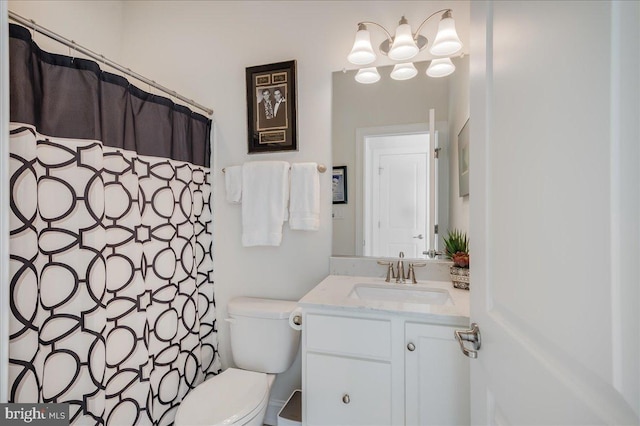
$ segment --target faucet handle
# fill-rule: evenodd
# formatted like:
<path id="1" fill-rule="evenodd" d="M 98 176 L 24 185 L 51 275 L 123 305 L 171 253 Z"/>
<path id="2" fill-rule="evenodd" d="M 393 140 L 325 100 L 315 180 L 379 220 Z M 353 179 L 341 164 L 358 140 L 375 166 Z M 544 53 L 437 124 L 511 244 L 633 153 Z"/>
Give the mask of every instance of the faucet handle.
<path id="1" fill-rule="evenodd" d="M 409 266 L 408 276 L 407 279 L 413 284 L 417 284 L 417 281 L 415 277 L 415 272 L 414 268 L 417 267 L 422 267 L 426 266 L 426 263 L 410 263 Z"/>
<path id="2" fill-rule="evenodd" d="M 395 279 L 396 277 L 395 270 L 394 272 L 393 266 L 393 262 L 388 261 L 390 262 L 382 261 L 378 260 L 377 263 L 380 265 L 387 266 L 387 273 L 386 277 L 385 282 L 390 282 L 391 278 Z"/>

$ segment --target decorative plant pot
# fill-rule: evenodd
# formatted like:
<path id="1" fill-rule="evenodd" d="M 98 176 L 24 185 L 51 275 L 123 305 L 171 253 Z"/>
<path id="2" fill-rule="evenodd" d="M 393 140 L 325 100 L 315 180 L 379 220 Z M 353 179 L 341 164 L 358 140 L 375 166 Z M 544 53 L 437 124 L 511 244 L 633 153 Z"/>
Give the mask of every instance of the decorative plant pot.
<path id="1" fill-rule="evenodd" d="M 463 268 L 455 266 L 450 266 L 450 277 L 454 287 L 460 289 L 469 290 L 470 278 L 469 272 L 469 268 Z"/>

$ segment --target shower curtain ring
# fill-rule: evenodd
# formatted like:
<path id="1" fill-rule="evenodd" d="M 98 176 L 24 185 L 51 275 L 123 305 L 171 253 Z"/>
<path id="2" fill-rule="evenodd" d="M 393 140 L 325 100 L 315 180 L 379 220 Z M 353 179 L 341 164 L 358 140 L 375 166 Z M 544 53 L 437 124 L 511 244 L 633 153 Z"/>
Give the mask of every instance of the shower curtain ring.
<path id="1" fill-rule="evenodd" d="M 32 39 L 35 43 L 36 27 L 36 22 L 32 19 L 28 20 L 31 22 L 32 26 Z"/>
<path id="2" fill-rule="evenodd" d="M 72 54 L 72 52 L 75 53 L 75 44 L 76 44 L 74 40 L 71 40 L 71 44 L 69 47 L 69 56 L 71 57 L 71 61 L 72 65 L 74 63 L 75 55 L 76 54 Z"/>

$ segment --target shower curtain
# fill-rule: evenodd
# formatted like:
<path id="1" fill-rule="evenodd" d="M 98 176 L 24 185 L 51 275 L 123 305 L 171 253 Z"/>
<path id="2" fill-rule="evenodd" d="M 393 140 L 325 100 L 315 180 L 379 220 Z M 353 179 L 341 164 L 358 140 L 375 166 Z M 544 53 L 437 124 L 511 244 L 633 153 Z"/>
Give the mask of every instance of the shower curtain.
<path id="1" fill-rule="evenodd" d="M 210 120 L 162 97 L 155 96 L 130 85 L 126 79 L 100 70 L 96 62 L 43 52 L 32 40 L 27 28 L 10 25 L 10 183 L 11 187 L 10 254 L 10 402 L 69 403 L 71 424 L 143 425 L 172 424 L 179 403 L 190 389 L 220 371 L 213 290 L 209 154 Z"/>

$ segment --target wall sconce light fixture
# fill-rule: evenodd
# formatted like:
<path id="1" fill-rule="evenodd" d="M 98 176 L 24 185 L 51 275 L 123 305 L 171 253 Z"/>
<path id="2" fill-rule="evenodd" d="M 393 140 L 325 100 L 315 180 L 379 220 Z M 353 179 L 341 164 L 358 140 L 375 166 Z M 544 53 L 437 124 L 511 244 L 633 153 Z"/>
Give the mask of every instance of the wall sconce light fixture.
<path id="1" fill-rule="evenodd" d="M 374 62 L 377 56 L 372 46 L 370 35 L 367 25 L 374 25 L 383 30 L 387 38 L 379 45 L 379 51 L 394 61 L 402 62 L 395 65 L 390 75 L 392 79 L 403 80 L 413 78 L 418 72 L 413 63 L 409 61 L 428 45 L 428 39 L 420 34 L 427 21 L 434 16 L 443 13 L 438 26 L 438 30 L 429 51 L 434 56 L 439 57 L 432 60 L 426 72 L 429 77 L 444 77 L 454 72 L 455 67 L 450 58 L 460 52 L 463 46 L 456 31 L 451 9 L 444 9 L 433 13 L 422 22 L 415 33 L 412 33 L 411 28 L 404 15 L 400 20 L 393 37 L 382 25 L 374 22 L 358 22 L 358 29 L 352 49 L 347 58 L 352 63 L 356 65 L 368 65 Z M 376 82 L 381 78 L 375 66 L 360 69 L 356 75 L 356 81 L 367 84 Z"/>

